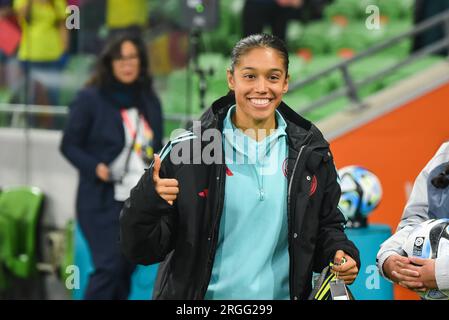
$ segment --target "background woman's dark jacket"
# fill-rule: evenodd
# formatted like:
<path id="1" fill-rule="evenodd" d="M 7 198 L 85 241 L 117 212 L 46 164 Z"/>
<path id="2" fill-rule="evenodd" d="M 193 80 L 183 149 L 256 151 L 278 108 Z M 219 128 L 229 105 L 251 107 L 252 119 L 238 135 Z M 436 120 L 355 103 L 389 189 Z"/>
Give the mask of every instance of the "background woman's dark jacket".
<path id="1" fill-rule="evenodd" d="M 148 264 L 164 261 L 160 266 L 154 292 L 154 299 L 203 299 L 208 286 L 215 255 L 220 220 L 223 204 L 226 174 L 225 164 L 187 164 L 173 165 L 168 155 L 162 162 L 160 176 L 174 178 L 179 181 L 180 191 L 173 207 L 166 203 L 155 191 L 152 176 L 152 166 L 143 176 L 137 185 L 131 192 L 131 196 L 125 203 L 120 220 L 121 232 L 121 245 L 125 256 L 135 263 Z M 343 215 L 337 208 L 341 191 L 337 179 L 337 175 L 329 145 L 320 132 L 313 124 L 301 117 L 282 102 L 278 109 L 287 123 L 289 154 L 287 165 L 287 175 L 289 183 L 288 210 L 290 269 L 290 293 L 292 299 L 306 299 L 311 291 L 311 283 L 312 271 L 319 272 L 332 260 L 337 250 L 341 249 L 354 258 L 360 268 L 359 252 L 343 231 L 345 220 Z M 235 104 L 235 97 L 228 95 L 216 101 L 210 109 L 202 116 L 201 129 L 215 128 L 221 131 L 223 120 L 229 107 Z M 200 141 L 182 141 L 190 151 L 190 158 L 198 160 L 201 154 L 192 154 L 192 144 Z M 244 201 L 244 195 L 236 195 L 238 201 Z M 202 142 L 201 151 L 210 142 Z"/>
<path id="2" fill-rule="evenodd" d="M 79 92 L 71 106 L 69 116 L 60 148 L 65 157 L 79 170 L 79 183 L 76 208 L 78 214 L 94 214 L 109 207 L 114 200 L 113 195 L 113 183 L 103 183 L 96 175 L 96 166 L 102 162 L 108 165 L 118 156 L 124 147 L 125 140 L 124 129 L 120 111 L 120 106 L 103 91 L 96 87 L 87 87 Z M 138 108 L 150 125 L 154 133 L 153 147 L 156 153 L 161 148 L 163 131 L 163 123 L 160 103 L 158 99 L 149 89 L 144 92 L 140 92 Z"/>

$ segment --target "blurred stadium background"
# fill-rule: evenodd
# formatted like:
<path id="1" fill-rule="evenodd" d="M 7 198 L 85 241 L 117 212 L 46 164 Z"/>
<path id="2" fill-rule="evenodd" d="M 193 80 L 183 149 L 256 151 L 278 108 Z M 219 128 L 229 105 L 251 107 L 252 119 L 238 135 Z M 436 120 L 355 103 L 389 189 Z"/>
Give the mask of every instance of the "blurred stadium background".
<path id="1" fill-rule="evenodd" d="M 369 217 L 369 223 L 385 225 L 393 232 L 398 222 L 414 179 L 442 142 L 449 137 L 447 98 L 449 91 L 449 65 L 447 61 L 447 49 L 449 45 L 449 12 L 438 13 L 419 26 L 414 23 L 414 0 L 336 0 L 332 1 L 305 1 L 306 5 L 301 10 L 293 11 L 289 20 L 286 40 L 290 53 L 290 90 L 285 97 L 285 102 L 305 117 L 317 123 L 331 142 L 337 167 L 356 164 L 366 166 L 379 177 L 385 192 L 379 208 Z M 67 267 L 75 263 L 77 252 L 88 250 L 75 241 L 77 236 L 74 208 L 74 199 L 77 180 L 76 171 L 62 158 L 57 149 L 69 104 L 88 78 L 100 49 L 108 37 L 110 27 L 112 1 L 86 1 L 79 1 L 81 22 L 80 29 L 70 31 L 71 47 L 66 65 L 61 72 L 38 72 L 24 75 L 15 54 L 0 53 L 0 186 L 3 191 L 0 195 L 0 298 L 61 299 L 82 298 L 79 290 L 69 290 L 63 286 L 69 275 Z M 214 99 L 227 93 L 226 73 L 231 48 L 242 36 L 241 14 L 245 0 L 195 1 L 196 16 L 217 13 L 216 27 L 190 28 L 186 16 L 186 0 L 129 0 L 143 9 L 142 36 L 146 43 L 156 90 L 161 99 L 165 118 L 165 139 L 169 138 L 172 131 L 199 117 L 202 111 L 201 104 L 208 106 Z M 444 37 L 412 53 L 413 37 L 419 32 L 435 33 L 435 25 L 445 30 Z M 144 283 L 133 293 L 136 298 L 151 291 L 152 284 L 144 274 L 154 276 L 155 268 L 142 270 L 135 281 Z M 416 299 L 417 295 L 400 288 L 386 287 L 387 297 L 399 299 Z M 366 22 L 371 13 L 366 10 L 370 4 L 380 9 L 379 29 L 368 29 Z M 59 91 L 57 105 L 48 105 L 48 93 L 52 89 Z M 13 41 L 11 32 L 0 23 L 0 36 Z M 320 12 L 314 12 L 314 2 L 325 8 Z M 126 5 L 121 13 L 126 16 Z M 372 245 L 370 252 L 378 249 Z"/>

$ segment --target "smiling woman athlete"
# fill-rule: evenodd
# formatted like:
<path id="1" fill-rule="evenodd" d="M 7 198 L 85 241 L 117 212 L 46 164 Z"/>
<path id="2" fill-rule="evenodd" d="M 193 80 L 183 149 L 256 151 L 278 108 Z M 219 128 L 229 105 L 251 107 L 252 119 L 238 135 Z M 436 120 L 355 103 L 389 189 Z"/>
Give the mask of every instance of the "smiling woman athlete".
<path id="1" fill-rule="evenodd" d="M 332 261 L 339 263 L 344 256 L 347 262 L 333 268 L 346 283 L 352 283 L 356 278 L 360 264 L 358 251 L 352 242 L 348 240 L 343 230 L 345 219 L 337 207 L 340 195 L 340 190 L 329 144 L 313 124 L 300 116 L 281 101 L 288 88 L 288 53 L 283 42 L 272 35 L 256 34 L 240 40 L 233 49 L 227 77 L 230 93 L 214 102 L 201 118 L 201 134 L 209 130 L 218 131 L 219 161 L 209 162 L 199 158 L 209 146 L 195 133 L 185 133 L 164 147 L 133 190 L 123 209 L 121 219 L 121 243 L 124 254 L 133 262 L 147 264 L 161 262 L 154 292 L 154 299 L 306 299 L 311 291 L 312 271 L 319 272 Z M 176 150 L 189 151 L 189 161 L 178 163 Z M 201 148 L 194 148 L 195 143 L 201 144 Z"/>

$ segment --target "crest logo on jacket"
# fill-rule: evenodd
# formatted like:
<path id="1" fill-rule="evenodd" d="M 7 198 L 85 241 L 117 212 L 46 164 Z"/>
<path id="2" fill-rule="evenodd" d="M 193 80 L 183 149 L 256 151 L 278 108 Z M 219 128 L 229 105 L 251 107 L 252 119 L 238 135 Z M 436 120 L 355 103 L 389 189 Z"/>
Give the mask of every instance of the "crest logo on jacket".
<path id="1" fill-rule="evenodd" d="M 313 175 L 310 189 L 309 196 L 311 196 L 316 192 L 317 186 L 317 179 L 315 175 Z"/>
<path id="2" fill-rule="evenodd" d="M 207 198 L 208 194 L 208 190 L 207 188 L 197 194 L 199 195 L 199 196 L 203 198 Z"/>

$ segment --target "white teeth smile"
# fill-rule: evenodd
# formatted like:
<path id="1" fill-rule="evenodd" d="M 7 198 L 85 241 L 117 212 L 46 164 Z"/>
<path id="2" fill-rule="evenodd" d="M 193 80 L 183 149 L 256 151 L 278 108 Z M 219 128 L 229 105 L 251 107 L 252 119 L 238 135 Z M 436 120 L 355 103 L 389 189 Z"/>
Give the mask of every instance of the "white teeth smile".
<path id="1" fill-rule="evenodd" d="M 269 103 L 270 101 L 270 99 L 256 99 L 252 98 L 254 99 L 250 99 L 251 102 L 256 105 L 265 105 Z"/>

